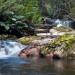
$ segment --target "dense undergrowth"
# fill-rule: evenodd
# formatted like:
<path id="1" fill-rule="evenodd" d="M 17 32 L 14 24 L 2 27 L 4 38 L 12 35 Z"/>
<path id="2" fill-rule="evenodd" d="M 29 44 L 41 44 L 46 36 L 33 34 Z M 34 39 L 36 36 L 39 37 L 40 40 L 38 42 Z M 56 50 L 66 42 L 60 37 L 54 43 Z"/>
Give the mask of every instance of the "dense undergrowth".
<path id="1" fill-rule="evenodd" d="M 0 34 L 4 34 L 17 35 L 15 36 L 20 37 L 26 35 L 33 35 L 34 33 L 34 25 L 30 22 L 24 20 L 24 16 L 18 15 L 17 16 L 14 12 L 8 11 L 10 12 L 6 12 L 0 15 L 0 19 L 1 17 L 0 22 Z"/>

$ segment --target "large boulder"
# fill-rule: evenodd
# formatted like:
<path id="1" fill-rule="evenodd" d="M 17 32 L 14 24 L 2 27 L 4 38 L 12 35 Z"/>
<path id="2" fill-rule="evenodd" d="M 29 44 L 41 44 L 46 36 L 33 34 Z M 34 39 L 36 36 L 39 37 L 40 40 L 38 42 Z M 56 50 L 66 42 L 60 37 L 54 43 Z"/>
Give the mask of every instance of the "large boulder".
<path id="1" fill-rule="evenodd" d="M 25 49 L 24 49 L 20 52 L 19 56 L 23 58 L 29 57 L 30 56 L 37 57 L 41 56 L 39 55 L 40 53 L 40 46 L 35 46 L 37 47 L 32 47 Z"/>

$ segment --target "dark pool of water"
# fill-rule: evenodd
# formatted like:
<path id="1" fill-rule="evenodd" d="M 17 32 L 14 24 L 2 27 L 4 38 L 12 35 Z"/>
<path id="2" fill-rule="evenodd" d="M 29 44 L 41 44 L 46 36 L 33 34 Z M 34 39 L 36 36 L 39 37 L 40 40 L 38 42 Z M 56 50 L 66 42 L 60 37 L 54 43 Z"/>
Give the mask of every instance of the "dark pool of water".
<path id="1" fill-rule="evenodd" d="M 57 60 L 43 59 L 34 58 L 30 59 L 32 58 L 26 59 L 12 58 L 8 58 L 10 59 L 0 59 L 0 75 L 75 75 L 75 60 Z"/>

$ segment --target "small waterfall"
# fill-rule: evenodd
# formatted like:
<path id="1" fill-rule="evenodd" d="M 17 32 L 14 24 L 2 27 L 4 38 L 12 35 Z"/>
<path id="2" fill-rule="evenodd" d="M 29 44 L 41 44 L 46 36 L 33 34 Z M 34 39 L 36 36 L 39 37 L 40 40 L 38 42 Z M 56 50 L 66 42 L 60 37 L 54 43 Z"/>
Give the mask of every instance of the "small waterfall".
<path id="1" fill-rule="evenodd" d="M 28 45 L 26 46 L 14 41 L 10 41 L 6 40 L 8 41 L 0 41 L 0 58 L 15 57 L 17 57 L 21 50 L 23 50 L 23 49 L 28 47 Z"/>
<path id="2" fill-rule="evenodd" d="M 55 25 L 60 26 L 70 27 L 72 21 L 68 20 L 64 20 L 56 19 L 55 21 Z"/>
<path id="3" fill-rule="evenodd" d="M 59 27 L 60 26 L 68 27 L 75 28 L 74 25 L 75 25 L 75 21 L 71 20 L 66 19 L 68 20 L 62 19 L 55 19 L 47 18 L 46 20 L 46 24 L 48 24 Z"/>

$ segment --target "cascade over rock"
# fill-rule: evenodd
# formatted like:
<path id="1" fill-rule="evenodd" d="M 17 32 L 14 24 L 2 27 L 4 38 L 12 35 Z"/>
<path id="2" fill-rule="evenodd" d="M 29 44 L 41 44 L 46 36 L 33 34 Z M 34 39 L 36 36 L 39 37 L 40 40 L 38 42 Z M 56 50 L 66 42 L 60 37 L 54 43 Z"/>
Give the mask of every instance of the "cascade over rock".
<path id="1" fill-rule="evenodd" d="M 0 48 L 1 46 L 0 51 L 0 58 L 4 58 L 13 57 L 17 57 L 21 50 L 22 50 L 28 47 L 28 46 L 23 45 L 15 41 L 12 41 L 9 40 L 5 41 L 0 41 Z"/>

